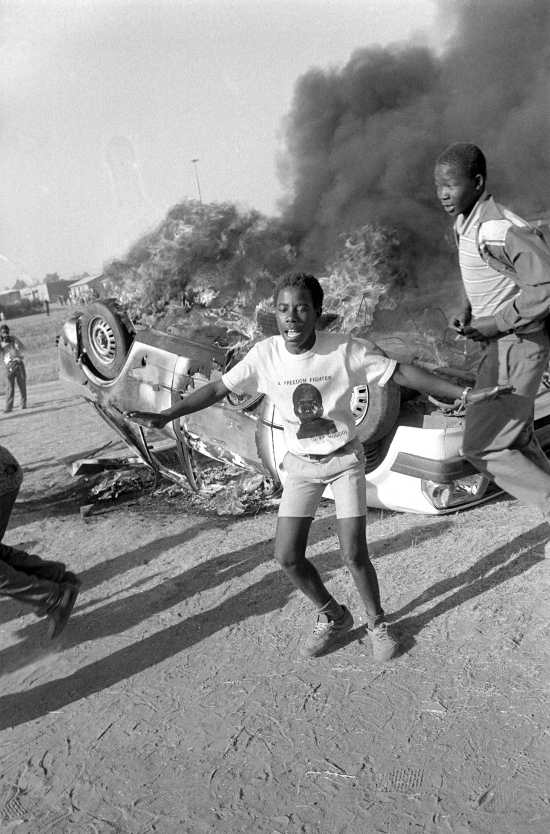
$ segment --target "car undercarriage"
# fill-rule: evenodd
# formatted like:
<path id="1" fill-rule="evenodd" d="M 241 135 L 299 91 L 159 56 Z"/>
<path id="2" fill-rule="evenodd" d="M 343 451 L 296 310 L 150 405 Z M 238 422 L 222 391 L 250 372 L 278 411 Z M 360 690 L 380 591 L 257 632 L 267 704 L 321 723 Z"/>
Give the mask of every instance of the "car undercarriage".
<path id="1" fill-rule="evenodd" d="M 167 424 L 163 430 L 146 430 L 125 416 L 128 411 L 159 411 L 174 405 L 184 394 L 217 378 L 242 356 L 242 345 L 238 352 L 150 328 L 136 329 L 116 302 L 107 299 L 89 305 L 66 320 L 58 340 L 59 375 L 62 382 L 88 401 L 96 411 L 151 469 L 173 482 L 188 481 L 194 490 L 201 490 L 201 455 L 262 474 L 275 494 L 285 481 L 280 465 L 286 451 L 281 422 L 270 398 L 259 394 L 242 397 L 231 394 L 220 403 Z M 354 390 L 350 405 L 365 452 L 365 474 L 368 506 L 430 515 L 450 512 L 485 501 L 499 490 L 460 456 L 464 416 L 446 405 L 391 383 L 382 388 L 364 385 Z M 546 377 L 535 402 L 535 430 L 543 447 L 550 447 L 550 388 Z M 430 369 L 450 378 L 469 381 L 469 371 L 439 362 L 432 363 Z M 395 338 L 380 345 L 389 353 L 396 352 Z M 325 316 L 321 326 L 334 327 L 336 316 Z"/>

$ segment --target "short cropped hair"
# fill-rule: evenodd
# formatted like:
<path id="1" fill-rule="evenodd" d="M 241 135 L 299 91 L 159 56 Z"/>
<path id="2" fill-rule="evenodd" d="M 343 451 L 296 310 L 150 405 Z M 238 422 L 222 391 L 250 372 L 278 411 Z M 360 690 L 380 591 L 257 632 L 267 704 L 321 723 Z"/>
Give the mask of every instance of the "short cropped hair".
<path id="1" fill-rule="evenodd" d="M 7 332 L 9 335 L 9 329 L 8 325 L 5 324 L 0 326 L 0 332 Z"/>
<path id="2" fill-rule="evenodd" d="M 477 145 L 470 143 L 457 142 L 450 145 L 437 158 L 436 165 L 449 165 L 455 167 L 471 179 L 474 179 L 477 175 L 481 175 L 485 180 L 487 175 L 487 165 L 485 156 L 481 150 Z"/>
<path id="3" fill-rule="evenodd" d="M 323 290 L 318 280 L 312 274 L 301 272 L 289 272 L 282 277 L 276 286 L 274 293 L 274 302 L 276 305 L 278 296 L 281 290 L 291 287 L 295 287 L 308 290 L 311 296 L 314 308 L 319 311 L 322 309 L 324 294 Z"/>

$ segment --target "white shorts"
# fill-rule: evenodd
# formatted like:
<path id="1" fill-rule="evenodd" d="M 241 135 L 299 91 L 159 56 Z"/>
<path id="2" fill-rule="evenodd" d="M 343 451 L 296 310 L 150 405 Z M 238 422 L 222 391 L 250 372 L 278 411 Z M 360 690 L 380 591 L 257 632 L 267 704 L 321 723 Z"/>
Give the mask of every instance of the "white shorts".
<path id="1" fill-rule="evenodd" d="M 287 452 L 281 466 L 287 474 L 278 513 L 279 517 L 314 517 L 321 498 L 327 486 L 330 485 L 333 493 L 337 518 L 365 517 L 367 511 L 366 498 L 365 467 L 363 448 L 359 440 L 354 440 L 329 455 L 321 456 L 303 456 Z"/>

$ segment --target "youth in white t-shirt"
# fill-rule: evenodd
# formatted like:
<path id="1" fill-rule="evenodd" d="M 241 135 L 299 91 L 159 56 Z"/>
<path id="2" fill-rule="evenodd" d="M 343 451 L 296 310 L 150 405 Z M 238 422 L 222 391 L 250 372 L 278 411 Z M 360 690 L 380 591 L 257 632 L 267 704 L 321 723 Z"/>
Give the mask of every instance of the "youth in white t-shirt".
<path id="1" fill-rule="evenodd" d="M 222 383 L 232 391 L 239 393 L 263 392 L 274 402 L 283 423 L 287 448 L 294 454 L 328 454 L 340 448 L 356 436 L 356 428 L 350 405 L 351 390 L 359 385 L 376 383 L 382 387 L 390 379 L 396 367 L 396 362 L 380 354 L 377 347 L 372 343 L 342 334 L 317 332 L 313 347 L 304 353 L 289 353 L 281 335 L 271 337 L 258 342 L 240 362 L 222 376 Z"/>

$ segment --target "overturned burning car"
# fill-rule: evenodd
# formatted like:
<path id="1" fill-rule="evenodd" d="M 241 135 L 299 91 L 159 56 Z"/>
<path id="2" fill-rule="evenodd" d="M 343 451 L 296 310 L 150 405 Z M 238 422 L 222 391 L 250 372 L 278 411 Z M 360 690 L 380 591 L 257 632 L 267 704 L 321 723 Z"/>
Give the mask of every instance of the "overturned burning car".
<path id="1" fill-rule="evenodd" d="M 83 397 L 145 463 L 161 475 L 176 482 L 186 479 L 195 491 L 201 488 L 200 455 L 227 462 L 264 475 L 277 491 L 285 477 L 280 465 L 285 453 L 283 433 L 274 404 L 264 395 L 240 397 L 230 394 L 223 402 L 168 424 L 162 431 L 144 429 L 126 418 L 125 411 L 157 411 L 170 407 L 189 391 L 217 378 L 240 358 L 242 349 L 228 349 L 152 329 L 137 329 L 112 299 L 90 304 L 65 322 L 58 341 L 59 374 L 62 382 Z M 401 389 L 392 382 L 383 388 L 365 385 L 355 389 L 350 404 L 366 454 L 365 474 L 368 506 L 418 513 L 441 514 L 479 503 L 493 495 L 497 489 L 460 456 L 464 416 L 422 395 Z M 550 448 L 550 383 L 545 379 L 536 401 L 535 422 L 538 436 L 544 448 Z M 430 369 L 467 383 L 468 371 L 444 364 L 439 353 Z M 404 360 L 404 341 L 376 339 L 383 348 Z M 338 327 L 337 315 L 323 315 L 320 327 Z"/>

